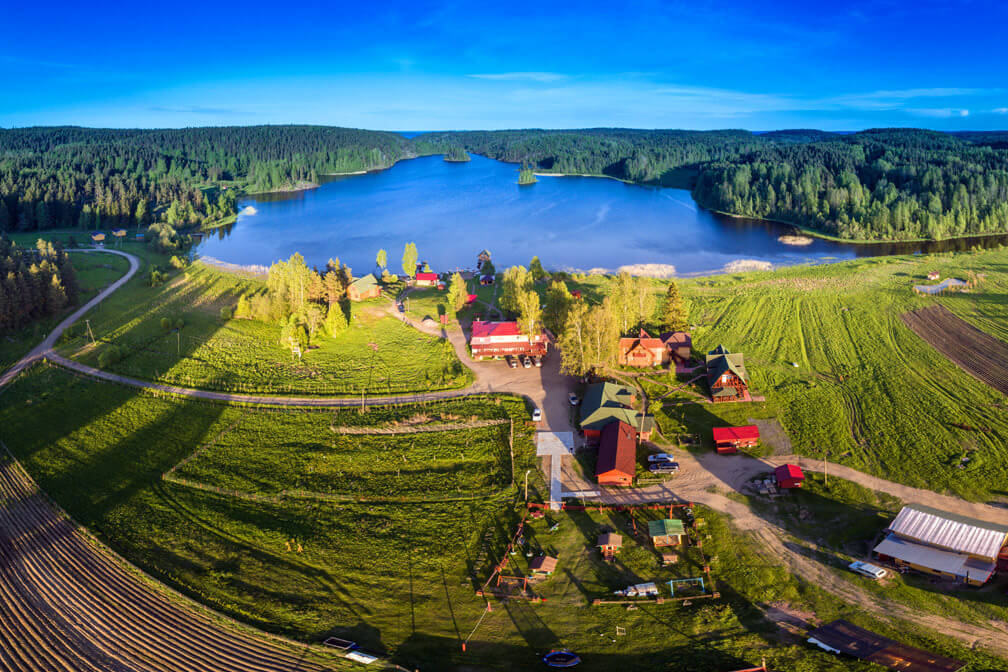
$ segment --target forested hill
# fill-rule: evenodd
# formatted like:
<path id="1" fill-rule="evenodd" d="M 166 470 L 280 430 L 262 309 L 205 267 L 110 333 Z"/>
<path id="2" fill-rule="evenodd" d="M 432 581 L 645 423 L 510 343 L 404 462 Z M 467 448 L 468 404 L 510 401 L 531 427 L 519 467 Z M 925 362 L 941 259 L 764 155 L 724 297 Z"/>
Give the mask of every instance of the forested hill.
<path id="1" fill-rule="evenodd" d="M 471 152 L 552 172 L 604 175 L 641 183 L 681 186 L 686 175 L 693 179 L 693 196 L 705 207 L 743 216 L 776 219 L 847 239 L 896 239 L 937 238 L 1008 231 L 1008 133 L 975 133 L 949 134 L 913 129 L 882 129 L 850 134 L 836 134 L 813 130 L 794 130 L 757 134 L 740 131 L 697 132 L 683 131 L 639 131 L 619 129 L 590 129 L 571 131 L 513 131 L 440 133 L 417 137 L 418 141 L 459 145 Z"/>
<path id="2" fill-rule="evenodd" d="M 255 192 L 285 189 L 316 180 L 319 174 L 383 168 L 412 153 L 412 144 L 399 134 L 319 126 L 259 126 L 155 130 L 90 129 L 74 127 L 47 127 L 0 130 L 0 230 L 29 230 L 76 226 L 91 229 L 147 224 L 156 219 L 168 219 L 175 225 L 197 224 L 235 213 L 235 189 Z"/>

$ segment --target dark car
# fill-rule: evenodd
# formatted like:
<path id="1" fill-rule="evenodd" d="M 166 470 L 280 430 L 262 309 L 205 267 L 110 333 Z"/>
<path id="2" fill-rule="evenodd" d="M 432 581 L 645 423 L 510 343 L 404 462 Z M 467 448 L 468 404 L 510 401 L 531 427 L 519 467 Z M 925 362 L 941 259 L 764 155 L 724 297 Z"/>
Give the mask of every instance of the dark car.
<path id="1" fill-rule="evenodd" d="M 650 472 L 656 474 L 673 474 L 679 472 L 679 464 L 675 462 L 662 461 L 651 463 L 648 468 Z"/>
<path id="2" fill-rule="evenodd" d="M 518 364 L 517 360 L 511 356 L 506 356 L 505 361 L 510 368 L 517 368 Z"/>

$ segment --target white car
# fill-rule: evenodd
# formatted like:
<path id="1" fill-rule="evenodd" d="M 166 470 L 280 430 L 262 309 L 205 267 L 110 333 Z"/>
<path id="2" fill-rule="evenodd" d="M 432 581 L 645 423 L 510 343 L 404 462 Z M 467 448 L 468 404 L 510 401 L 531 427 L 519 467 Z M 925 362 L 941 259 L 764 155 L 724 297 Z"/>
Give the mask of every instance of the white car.
<path id="1" fill-rule="evenodd" d="M 656 454 L 650 454 L 647 458 L 649 463 L 664 462 L 670 462 L 674 461 L 673 456 L 667 453 L 658 453 Z"/>
<path id="2" fill-rule="evenodd" d="M 886 576 L 888 572 L 884 568 L 868 563 L 860 561 L 854 561 L 849 565 L 849 569 L 854 572 L 877 580 Z"/>
<path id="3" fill-rule="evenodd" d="M 540 422 L 542 418 L 542 412 L 538 407 L 533 409 L 531 418 L 533 422 Z"/>

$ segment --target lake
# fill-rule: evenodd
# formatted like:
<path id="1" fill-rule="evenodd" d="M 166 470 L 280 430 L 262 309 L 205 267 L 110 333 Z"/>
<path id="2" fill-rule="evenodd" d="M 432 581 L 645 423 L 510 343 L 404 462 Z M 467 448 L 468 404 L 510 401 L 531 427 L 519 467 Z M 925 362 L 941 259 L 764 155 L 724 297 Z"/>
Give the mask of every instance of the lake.
<path id="1" fill-rule="evenodd" d="M 242 199 L 238 208 L 254 207 L 256 214 L 240 214 L 236 223 L 208 236 L 198 247 L 198 254 L 241 265 L 266 265 L 300 251 L 310 265 L 321 267 L 333 256 L 350 265 L 358 275 L 373 270 L 376 251 L 385 247 L 391 272 L 400 272 L 402 249 L 407 242 L 416 242 L 421 258 L 438 271 L 474 267 L 478 251 L 488 248 L 499 271 L 512 264 L 526 264 L 537 254 L 548 269 L 613 271 L 626 266 L 652 265 L 646 270 L 673 272 L 681 276 L 737 269 L 752 261 L 778 265 L 846 259 L 858 256 L 967 248 L 976 242 L 965 240 L 936 243 L 858 245 L 815 239 L 812 244 L 799 247 L 779 243 L 778 236 L 794 232 L 789 226 L 723 216 L 699 208 L 687 190 L 641 187 L 603 178 L 543 176 L 535 185 L 517 186 L 517 166 L 477 156 L 467 163 L 447 163 L 438 155 L 399 162 L 388 170 L 328 179 L 318 189 L 252 196 Z"/>

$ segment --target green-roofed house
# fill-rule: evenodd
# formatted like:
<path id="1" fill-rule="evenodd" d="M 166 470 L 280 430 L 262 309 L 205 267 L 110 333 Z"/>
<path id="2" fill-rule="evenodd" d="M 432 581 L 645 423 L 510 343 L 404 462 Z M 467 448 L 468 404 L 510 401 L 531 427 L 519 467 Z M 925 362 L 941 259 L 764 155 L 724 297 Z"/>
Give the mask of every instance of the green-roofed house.
<path id="1" fill-rule="evenodd" d="M 353 281 L 347 288 L 347 296 L 352 301 L 362 301 L 367 299 L 379 297 L 381 294 L 381 288 L 373 274 L 370 273 Z"/>
<path id="2" fill-rule="evenodd" d="M 614 383 L 606 382 L 591 385 L 587 388 L 580 406 L 580 425 L 586 439 L 599 440 L 602 431 L 609 423 L 621 421 L 637 430 L 640 440 L 647 440 L 651 437 L 655 424 L 653 416 L 649 414 L 645 415 L 630 407 L 636 400 L 636 396 L 632 388 Z"/>
<path id="3" fill-rule="evenodd" d="M 679 545 L 685 532 L 682 520 L 678 519 L 663 519 L 648 522 L 648 529 L 649 535 L 655 548 Z"/>
<path id="4" fill-rule="evenodd" d="M 752 401 L 748 388 L 748 374 L 746 370 L 742 353 L 730 353 L 722 344 L 706 354 L 707 376 L 713 402 L 746 401 Z"/>

